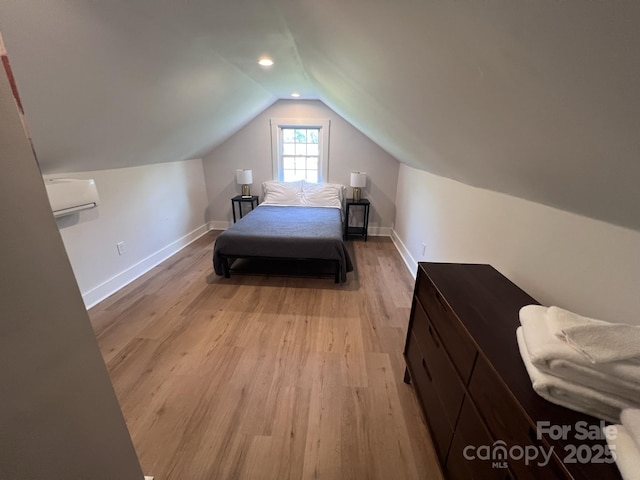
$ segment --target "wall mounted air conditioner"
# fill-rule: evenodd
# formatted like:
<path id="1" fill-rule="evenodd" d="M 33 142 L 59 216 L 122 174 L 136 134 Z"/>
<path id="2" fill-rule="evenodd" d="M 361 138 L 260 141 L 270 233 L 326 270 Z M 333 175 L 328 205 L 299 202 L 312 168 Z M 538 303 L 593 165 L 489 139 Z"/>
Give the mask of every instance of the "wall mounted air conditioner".
<path id="1" fill-rule="evenodd" d="M 82 179 L 56 178 L 54 179 L 45 179 L 45 184 L 50 203 L 55 217 L 59 217 L 83 210 L 95 207 L 99 205 L 99 198 L 96 186 L 93 179 Z"/>

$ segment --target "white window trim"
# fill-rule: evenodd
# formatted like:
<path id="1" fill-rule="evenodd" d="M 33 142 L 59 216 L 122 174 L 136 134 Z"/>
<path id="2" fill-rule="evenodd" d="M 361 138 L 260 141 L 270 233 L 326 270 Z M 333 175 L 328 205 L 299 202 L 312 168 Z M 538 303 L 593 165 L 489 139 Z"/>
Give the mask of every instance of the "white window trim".
<path id="1" fill-rule="evenodd" d="M 285 118 L 270 118 L 271 128 L 272 156 L 272 174 L 274 180 L 282 180 L 282 154 L 281 147 L 282 143 L 281 138 L 282 132 L 282 128 L 319 128 L 319 179 L 319 183 L 326 183 L 328 179 L 329 149 L 329 139 L 330 119 L 307 119 Z"/>

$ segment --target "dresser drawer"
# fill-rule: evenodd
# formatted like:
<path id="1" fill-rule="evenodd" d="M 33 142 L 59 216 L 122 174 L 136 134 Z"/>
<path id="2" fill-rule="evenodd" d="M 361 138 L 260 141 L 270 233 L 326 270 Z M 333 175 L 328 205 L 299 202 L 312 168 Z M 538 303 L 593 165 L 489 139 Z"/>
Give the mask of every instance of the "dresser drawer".
<path id="1" fill-rule="evenodd" d="M 414 335 L 410 333 L 405 353 L 406 361 L 414 388 L 423 410 L 439 460 L 443 466 L 446 458 L 453 433 L 453 430 L 448 422 L 444 413 L 444 409 L 437 395 L 430 372 Z"/>
<path id="2" fill-rule="evenodd" d="M 550 446 L 544 439 L 538 440 L 536 436 L 536 428 L 530 422 L 505 386 L 483 356 L 479 355 L 469 387 L 470 396 L 482 415 L 488 428 L 495 439 L 504 441 L 508 449 L 515 446 L 535 446 L 549 452 Z M 532 461 L 527 465 L 524 460 L 516 461 L 510 458 L 509 466 L 518 479 L 563 479 L 568 477 L 557 456 L 553 454 L 548 464 L 542 466 L 538 465 L 538 461 Z"/>
<path id="3" fill-rule="evenodd" d="M 452 429 L 455 427 L 464 395 L 464 388 L 443 346 L 442 341 L 419 302 L 416 302 L 414 309 L 414 319 L 412 329 L 432 378 L 438 396 L 444 408 L 444 412 Z"/>
<path id="4" fill-rule="evenodd" d="M 424 273 L 419 269 L 419 279 L 416 291 L 416 295 L 431 320 L 464 384 L 466 385 L 471 374 L 476 354 L 476 347 L 457 317 L 451 310 L 447 303 Z"/>
<path id="5" fill-rule="evenodd" d="M 456 480 L 484 479 L 491 480 L 512 480 L 514 477 L 508 468 L 506 456 L 503 458 L 485 459 L 483 450 L 478 451 L 479 447 L 487 446 L 492 447 L 494 442 L 491 436 L 470 399 L 466 398 L 463 404 L 458 425 L 453 438 L 445 469 L 445 475 L 447 479 Z"/>

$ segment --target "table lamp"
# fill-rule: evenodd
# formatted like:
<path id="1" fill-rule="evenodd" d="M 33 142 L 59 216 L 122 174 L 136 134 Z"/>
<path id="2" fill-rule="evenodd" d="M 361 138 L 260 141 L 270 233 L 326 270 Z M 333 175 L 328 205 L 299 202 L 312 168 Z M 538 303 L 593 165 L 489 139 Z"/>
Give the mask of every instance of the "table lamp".
<path id="1" fill-rule="evenodd" d="M 252 169 L 237 169 L 236 172 L 236 180 L 238 184 L 242 185 L 242 198 L 250 198 L 251 196 L 250 190 L 250 186 L 253 182 L 252 173 Z"/>
<path id="2" fill-rule="evenodd" d="M 361 188 L 364 188 L 366 185 L 366 172 L 352 172 L 350 179 L 350 186 L 353 187 L 353 201 L 360 201 L 361 197 Z"/>

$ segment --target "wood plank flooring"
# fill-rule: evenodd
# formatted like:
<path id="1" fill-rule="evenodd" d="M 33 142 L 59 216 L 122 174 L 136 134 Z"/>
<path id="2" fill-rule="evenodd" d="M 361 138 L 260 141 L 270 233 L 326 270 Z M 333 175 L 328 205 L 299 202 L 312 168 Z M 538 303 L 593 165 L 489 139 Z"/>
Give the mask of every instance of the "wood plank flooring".
<path id="1" fill-rule="evenodd" d="M 389 238 L 370 237 L 368 242 L 348 242 L 356 270 L 345 285 L 335 285 L 332 278 L 305 278 L 237 275 L 227 280 L 212 274 L 212 250 L 217 232 L 211 232 L 88 312 L 143 469 L 158 480 L 261 479 L 441 479 L 434 450 L 411 387 L 403 383 L 404 364 L 402 353 L 410 309 L 413 281 Z"/>

